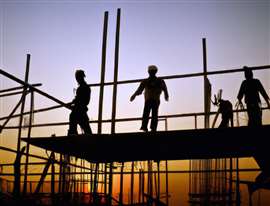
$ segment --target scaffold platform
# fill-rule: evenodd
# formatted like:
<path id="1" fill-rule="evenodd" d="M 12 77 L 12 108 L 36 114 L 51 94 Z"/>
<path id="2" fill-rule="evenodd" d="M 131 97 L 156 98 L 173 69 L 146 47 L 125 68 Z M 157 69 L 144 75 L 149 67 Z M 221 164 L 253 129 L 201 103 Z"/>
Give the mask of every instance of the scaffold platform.
<path id="1" fill-rule="evenodd" d="M 24 141 L 28 142 L 32 145 L 48 150 L 80 158 L 85 159 L 91 162 L 127 162 L 132 161 L 161 160 L 177 160 L 200 159 L 225 158 L 234 157 L 252 157 L 255 155 L 269 157 L 270 151 L 267 138 L 270 133 L 270 125 L 265 125 L 257 128 L 244 127 L 205 129 L 170 131 L 149 132 L 145 133 L 140 132 L 134 133 L 101 134 L 69 136 L 49 137 L 23 138 Z"/>

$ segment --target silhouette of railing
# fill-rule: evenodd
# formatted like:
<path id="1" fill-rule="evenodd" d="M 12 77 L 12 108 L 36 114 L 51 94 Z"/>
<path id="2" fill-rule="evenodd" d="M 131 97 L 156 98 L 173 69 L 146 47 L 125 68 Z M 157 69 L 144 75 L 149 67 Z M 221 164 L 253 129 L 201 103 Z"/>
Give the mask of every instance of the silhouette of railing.
<path id="1" fill-rule="evenodd" d="M 15 115 L 13 111 L 9 116 L 1 117 L 0 121 L 5 121 L 0 130 L 7 129 L 18 129 L 19 133 L 18 137 L 17 150 L 6 148 L 1 146 L 0 150 L 11 152 L 17 154 L 26 155 L 26 163 L 20 163 L 20 166 L 25 166 L 25 173 L 18 176 L 24 176 L 23 189 L 26 193 L 29 182 L 26 176 L 39 176 L 43 173 L 28 173 L 27 169 L 29 165 L 44 165 L 51 159 L 29 153 L 29 145 L 27 145 L 27 150 L 21 154 L 21 141 L 22 119 L 24 115 L 32 115 L 65 107 L 69 110 L 68 104 L 37 88 L 42 84 L 30 84 L 28 80 L 30 61 L 30 53 L 27 57 L 25 80 L 22 80 L 5 71 L 0 68 L 0 74 L 18 83 L 23 86 L 6 89 L 0 91 L 0 98 L 21 94 L 22 98 L 17 106 L 22 105 L 20 113 Z M 117 85 L 137 83 L 142 81 L 142 79 L 124 80 L 118 80 L 119 43 L 120 19 L 120 9 L 117 10 L 117 22 L 115 44 L 114 82 L 105 82 L 106 43 L 107 39 L 108 12 L 105 12 L 104 17 L 102 52 L 101 75 L 100 83 L 89 84 L 90 87 L 100 87 L 98 119 L 89 121 L 98 125 L 98 134 L 102 134 L 102 123 L 111 123 L 111 134 L 115 133 L 115 124 L 118 122 L 141 121 L 142 117 L 120 118 L 116 118 L 117 94 Z M 121 175 L 126 174 L 132 177 L 136 174 L 155 174 L 196 173 L 229 172 L 243 172 L 258 171 L 258 168 L 248 169 L 227 169 L 218 171 L 208 170 L 188 170 L 170 171 L 166 166 L 166 170 L 160 170 L 158 165 L 156 171 L 143 169 L 142 171 L 134 171 L 134 164 L 130 172 L 124 171 L 117 172 L 113 171 L 114 163 L 101 165 L 97 163 L 93 163 L 88 166 L 79 165 L 76 163 L 66 162 L 66 167 L 82 169 L 88 171 L 74 172 L 69 172 L 69 175 L 91 175 L 89 182 L 91 186 L 90 191 L 97 194 L 97 183 L 104 183 L 104 194 L 109 196 L 110 201 L 113 199 L 112 192 L 112 183 L 113 175 Z M 206 52 L 206 40 L 203 38 L 203 72 L 177 75 L 163 76 L 161 78 L 166 80 L 197 77 L 203 77 L 205 82 L 208 75 L 217 75 L 244 72 L 243 68 L 225 70 L 207 71 Z M 39 109 L 33 109 L 34 101 L 31 99 L 31 109 L 27 112 L 24 111 L 24 107 L 26 95 L 31 94 L 32 96 L 35 92 L 57 103 L 57 105 Z M 164 115 L 160 115 L 158 119 L 164 121 L 167 125 L 167 119 L 171 118 L 194 117 L 194 129 L 198 128 L 198 117 L 205 117 L 205 127 L 209 122 L 209 116 L 217 113 L 208 111 L 205 104 L 205 112 Z M 113 86 L 112 119 L 103 119 L 102 110 L 103 112 L 103 94 L 105 86 Z M 29 129 L 28 138 L 31 138 L 31 128 L 58 126 L 68 125 L 68 122 L 47 123 L 39 124 L 30 124 L 24 127 Z M 11 118 L 20 118 L 20 122 L 19 126 L 5 126 Z M 249 67 L 254 70 L 259 70 L 270 69 L 270 65 L 262 65 L 264 66 Z M 38 158 L 47 162 L 28 162 L 28 157 Z M 152 194 L 148 193 L 149 198 L 159 202 L 159 194 L 156 190 L 158 194 L 156 198 Z M 52 161 L 62 167 L 63 163 L 59 156 L 59 160 L 56 158 Z M 46 175 L 62 175 L 63 171 L 57 172 L 47 172 Z M 0 176 L 12 176 L 15 174 L 9 173 L 1 173 Z M 14 166 L 14 163 L 1 164 L 4 167 Z M 99 175 L 103 175 L 104 181 L 98 181 Z M 133 194 L 133 190 L 131 193 L 131 204 L 134 203 Z M 247 110 L 234 110 L 234 112 L 244 112 Z M 205 87 L 204 89 L 205 97 L 207 92 Z M 149 169 L 152 163 L 148 162 Z M 139 202 L 145 199 L 140 197 Z M 121 180 L 120 185 L 123 185 L 123 180 Z M 168 198 L 165 203 L 168 205 Z M 19 191 L 21 186 L 19 181 Z M 144 191 L 140 191 L 142 196 Z M 270 109 L 265 107 L 263 110 Z M 206 105 L 206 97 L 204 102 Z M 123 194 L 122 190 L 119 194 Z M 122 204 L 122 200 L 118 204 Z M 165 187 L 168 187 L 167 182 Z M 168 127 L 166 124 L 166 131 Z M 168 197 L 168 191 L 166 191 Z"/>

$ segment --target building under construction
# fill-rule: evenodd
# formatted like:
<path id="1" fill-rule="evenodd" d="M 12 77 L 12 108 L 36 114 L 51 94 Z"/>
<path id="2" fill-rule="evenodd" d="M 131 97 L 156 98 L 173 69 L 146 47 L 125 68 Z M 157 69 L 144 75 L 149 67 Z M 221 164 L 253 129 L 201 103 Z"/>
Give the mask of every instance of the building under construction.
<path id="1" fill-rule="evenodd" d="M 117 95 L 118 85 L 137 83 L 142 79 L 118 81 L 118 64 L 120 21 L 121 9 L 117 10 L 114 63 L 114 82 L 105 82 L 106 43 L 107 41 L 108 11 L 104 16 L 101 74 L 100 83 L 88 85 L 92 87 L 99 87 L 99 105 L 98 120 L 90 120 L 90 124 L 97 124 L 97 133 L 91 135 L 34 137 L 31 133 L 31 129 L 35 127 L 47 127 L 67 125 L 68 122 L 33 124 L 32 120 L 35 114 L 63 108 L 69 109 L 67 104 L 39 89 L 40 84 L 33 84 L 29 83 L 30 54 L 27 54 L 25 80 L 20 79 L 3 69 L 0 70 L 1 78 L 8 78 L 19 84 L 16 87 L 0 90 L 0 98 L 15 95 L 21 95 L 20 100 L 8 116 L 1 117 L 1 130 L 18 130 L 17 151 L 0 145 L 0 150 L 17 155 L 14 161 L 1 165 L 0 182 L 1 186 L 0 195 L 0 205 L 18 205 L 22 203 L 30 205 L 173 205 L 169 179 L 178 174 L 188 174 L 188 205 L 242 205 L 241 187 L 244 185 L 249 191 L 249 204 L 252 205 L 252 193 L 261 188 L 268 189 L 270 185 L 241 181 L 240 172 L 260 172 L 261 168 L 243 169 L 239 168 L 239 158 L 259 156 L 268 163 L 269 151 L 265 134 L 270 134 L 270 125 L 265 125 L 255 128 L 238 126 L 231 128 L 215 128 L 215 125 L 210 126 L 210 117 L 215 116 L 216 112 L 210 112 L 211 98 L 211 86 L 207 76 L 243 72 L 242 68 L 229 70 L 207 71 L 206 39 L 202 39 L 203 63 L 203 72 L 160 77 L 166 80 L 196 77 L 201 77 L 204 84 L 204 111 L 199 113 L 190 113 L 159 116 L 159 121 L 165 121 L 164 131 L 141 133 L 115 133 L 115 125 L 119 122 L 139 121 L 142 119 L 136 117 L 116 119 Z M 194 118 L 194 129 L 186 130 L 168 131 L 167 119 L 189 117 Z M 112 111 L 111 119 L 103 119 L 103 98 L 105 86 L 113 86 Z M 35 93 L 47 98 L 57 104 L 50 107 L 34 109 L 34 99 Z M 170 162 L 176 160 L 188 160 L 189 170 L 173 170 L 169 168 Z M 111 134 L 102 134 L 102 127 L 103 123 L 111 123 Z M 32 151 L 33 146 L 46 151 L 47 156 L 41 156 Z M 19 126 L 8 126 L 9 121 L 15 118 L 19 119 Z M 270 69 L 270 64 L 251 68 L 254 70 Z M 25 111 L 26 97 L 30 97 L 30 111 Z M 204 118 L 204 128 L 198 128 L 198 118 Z M 41 166 L 42 172 L 30 172 L 32 167 Z M 246 110 L 237 108 L 233 111 L 236 115 Z M 29 117 L 28 125 L 23 125 L 24 117 Z M 22 129 L 27 129 L 28 136 L 22 136 Z M 9 168 L 8 173 L 4 168 Z M 176 195 L 181 197 L 181 193 Z"/>

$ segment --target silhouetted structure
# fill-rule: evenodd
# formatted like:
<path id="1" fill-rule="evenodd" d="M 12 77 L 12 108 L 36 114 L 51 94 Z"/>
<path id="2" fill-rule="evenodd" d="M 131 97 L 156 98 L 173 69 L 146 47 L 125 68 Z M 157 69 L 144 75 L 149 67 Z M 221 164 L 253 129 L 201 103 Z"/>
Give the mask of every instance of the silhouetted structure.
<path id="1" fill-rule="evenodd" d="M 233 127 L 233 117 L 232 106 L 231 102 L 227 100 L 223 100 L 221 99 L 219 103 L 219 108 L 220 112 L 222 115 L 222 120 L 219 126 L 219 128 L 224 128 L 228 127 L 229 122 L 231 122 L 231 127 Z"/>
<path id="2" fill-rule="evenodd" d="M 14 184 L 13 193 L 15 197 L 19 197 L 20 193 L 20 178 L 21 174 L 20 167 L 22 154 L 23 154 L 26 148 L 25 146 L 24 146 L 19 153 L 17 153 L 14 163 Z"/>
<path id="3" fill-rule="evenodd" d="M 26 75 L 24 81 L 1 69 L 0 74 L 23 86 L 1 90 L 0 92 L 10 92 L 1 96 L 10 96 L 16 94 L 9 91 L 24 90 L 17 93 L 22 95 L 21 99 L 9 115 L 0 119 L 5 120 L 2 129 L 19 129 L 17 150 L 0 146 L 0 150 L 18 154 L 15 163 L 1 164 L 0 166 L 14 166 L 15 174 L 4 172 L 0 176 L 13 176 L 15 181 L 5 180 L 7 184 L 6 191 L 12 194 L 13 188 L 8 185 L 15 184 L 19 199 L 15 198 L 21 205 L 76 205 L 126 205 L 125 188 L 129 188 L 128 205 L 165 205 L 163 201 L 166 197 L 166 205 L 171 205 L 169 199 L 174 194 L 169 192 L 169 175 L 186 173 L 190 174 L 190 192 L 194 205 L 240 205 L 239 172 L 246 171 L 239 168 L 238 158 L 243 157 L 269 157 L 269 146 L 265 143 L 270 130 L 270 125 L 265 125 L 258 127 L 242 127 L 214 129 L 209 129 L 209 118 L 216 113 L 210 111 L 211 86 L 207 76 L 212 75 L 236 72 L 242 72 L 243 69 L 220 70 L 207 72 L 206 51 L 205 39 L 203 45 L 204 72 L 187 74 L 165 76 L 161 79 L 176 79 L 183 78 L 204 77 L 205 112 L 195 113 L 163 115 L 158 117 L 165 120 L 165 131 L 161 131 L 149 133 L 115 133 L 115 126 L 116 122 L 137 121 L 142 118 L 116 118 L 117 85 L 145 81 L 141 79 L 118 81 L 119 36 L 120 26 L 120 8 L 117 12 L 114 81 L 105 83 L 106 43 L 108 12 L 105 11 L 103 44 L 102 49 L 102 67 L 100 84 L 91 84 L 100 88 L 99 119 L 91 121 L 98 124 L 98 134 L 84 135 L 76 135 L 76 139 L 67 136 L 59 137 L 32 138 L 31 127 L 45 127 L 67 125 L 67 122 L 59 122 L 39 124 L 33 124 L 29 121 L 27 138 L 21 138 L 22 122 L 24 116 L 47 111 L 63 107 L 74 110 L 77 102 L 72 101 L 73 107 L 37 88 L 37 85 L 28 83 L 30 55 L 27 55 Z M 194 117 L 194 130 L 167 131 L 167 118 Z M 111 120 L 102 120 L 103 96 L 103 87 L 113 85 L 112 116 Z M 190 170 L 170 171 L 168 165 L 168 160 L 187 160 L 193 158 L 197 161 L 190 161 Z M 39 109 L 34 109 L 34 92 L 39 94 L 57 103 L 57 105 Z M 52 151 L 49 157 L 30 153 L 30 144 Z M 44 166 L 42 173 L 28 173 L 26 169 L 38 165 Z M 102 134 L 102 122 L 106 123 L 111 122 L 111 134 Z M 24 111 L 25 97 L 30 91 L 31 95 L 30 111 Z M 20 117 L 20 126 L 6 126 L 10 119 Z M 41 176 L 38 182 L 24 177 L 23 187 L 20 175 L 29 176 Z M 205 117 L 205 129 L 198 128 L 198 121 L 201 117 Z M 28 142 L 24 153 L 21 147 L 21 139 Z M 254 67 L 252 69 L 269 69 L 270 65 Z M 41 162 L 29 162 L 31 157 L 42 160 Z M 74 118 L 73 123 L 77 132 L 78 119 Z M 119 185 L 119 193 L 113 189 L 115 182 Z M 19 114 L 14 113 L 20 105 L 22 109 Z M 87 116 L 87 110 L 88 100 L 85 104 L 86 111 L 82 114 Z M 9 205 L 19 205 L 11 199 Z M 26 157 L 26 161 L 20 161 L 22 154 Z M 76 98 L 82 85 L 79 82 Z M 262 169 L 270 164 L 265 160 Z M 162 187 L 166 187 L 166 193 L 162 194 Z M 113 178 L 120 175 L 119 182 Z M 81 161 L 73 158 L 67 159 L 67 157 L 81 158 Z M 161 160 L 165 160 L 166 165 L 162 165 Z M 19 170 L 26 168 L 24 174 Z M 130 177 L 130 181 L 126 181 L 126 176 Z M 138 164 L 137 161 L 147 161 Z M 265 183 L 263 188 L 269 188 Z M 134 195 L 137 189 L 139 195 Z M 232 158 L 236 158 L 235 165 Z M 88 92 L 90 100 L 90 87 Z M 81 120 L 81 115 L 76 116 Z M 164 185 L 164 174 L 166 180 Z M 113 194 L 118 194 L 118 198 Z M 50 180 L 46 181 L 47 176 Z"/>
<path id="4" fill-rule="evenodd" d="M 105 134 L 78 135 L 76 139 L 64 136 L 51 138 L 51 137 L 23 139 L 33 145 L 62 154 L 65 154 L 79 158 L 83 158 L 91 162 L 123 162 L 136 161 L 159 160 L 173 160 L 196 159 L 210 159 L 219 158 L 242 157 L 264 156 L 269 158 L 269 145 L 264 143 L 268 137 L 262 134 L 269 134 L 270 130 L 270 125 L 264 125 L 261 127 L 247 127 L 219 128 L 188 130 L 162 131 L 142 133 L 127 133 Z M 148 148 L 155 148 L 150 153 Z M 105 152 L 100 152 L 100 148 L 103 148 Z M 137 151 L 140 147 L 140 152 Z"/>
<path id="5" fill-rule="evenodd" d="M 217 113 L 217 115 L 215 119 L 215 121 L 219 113 L 221 113 L 222 119 L 221 124 L 220 122 L 219 128 L 226 128 L 230 125 L 228 124 L 231 123 L 231 127 L 233 127 L 233 107 L 231 102 L 227 100 L 223 100 L 222 97 L 222 90 L 219 90 L 218 96 L 214 95 L 215 100 L 214 100 L 213 104 L 219 107 Z"/>
<path id="6" fill-rule="evenodd" d="M 270 107 L 269 101 L 269 97 L 266 92 L 261 83 L 260 80 L 256 79 L 253 78 L 253 73 L 251 69 L 246 66 L 244 66 L 245 71 L 245 75 L 246 81 L 245 79 L 242 83 L 237 97 L 240 104 L 242 104 L 241 100 L 242 100 L 243 96 L 245 96 L 245 102 L 247 107 L 248 117 L 248 125 L 251 126 L 258 126 L 262 125 L 262 114 L 260 106 L 261 106 L 261 101 L 259 96 L 259 92 L 261 94 L 267 103 L 268 107 Z"/>
<path id="7" fill-rule="evenodd" d="M 150 65 L 148 68 L 149 77 L 141 82 L 140 85 L 134 94 L 131 96 L 130 101 L 133 101 L 137 95 L 140 95 L 145 89 L 144 97 L 145 95 L 145 102 L 144 106 L 143 115 L 142 125 L 140 129 L 144 131 L 148 131 L 147 124 L 148 126 L 149 115 L 152 110 L 151 131 L 156 131 L 158 122 L 158 111 L 160 103 L 160 95 L 162 91 L 164 91 L 165 99 L 167 102 L 169 98 L 169 97 L 166 85 L 164 80 L 157 77 L 156 75 L 158 68 L 154 65 Z"/>
<path id="8" fill-rule="evenodd" d="M 85 78 L 85 74 L 83 70 L 77 70 L 75 74 L 75 77 L 79 85 L 79 86 L 76 91 L 76 95 L 75 99 L 71 102 L 72 111 L 69 118 L 69 126 L 68 135 L 74 135 L 78 134 L 77 129 L 77 125 L 79 124 L 85 134 L 90 134 L 92 133 L 91 129 L 89 125 L 89 119 L 87 113 L 88 110 L 87 105 L 89 104 L 90 100 L 91 91 L 84 78 Z"/>

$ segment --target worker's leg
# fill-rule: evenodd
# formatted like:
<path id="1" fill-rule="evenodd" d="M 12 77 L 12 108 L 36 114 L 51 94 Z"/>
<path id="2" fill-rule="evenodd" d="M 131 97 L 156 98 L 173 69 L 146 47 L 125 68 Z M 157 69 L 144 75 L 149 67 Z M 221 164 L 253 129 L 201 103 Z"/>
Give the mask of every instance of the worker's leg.
<path id="1" fill-rule="evenodd" d="M 249 119 L 248 124 L 248 126 L 261 126 L 262 124 L 262 113 L 260 108 L 259 105 L 253 104 L 249 105 L 247 105 L 248 115 Z"/>
<path id="2" fill-rule="evenodd" d="M 151 129 L 154 133 L 157 129 L 158 121 L 158 111 L 160 102 L 158 101 L 152 101 L 151 103 L 152 113 L 151 128 Z"/>
<path id="3" fill-rule="evenodd" d="M 227 128 L 229 123 L 229 119 L 227 118 L 222 118 L 222 120 L 219 126 L 219 128 Z"/>
<path id="4" fill-rule="evenodd" d="M 80 126 L 83 130 L 85 135 L 86 134 L 92 134 L 92 132 L 89 124 L 89 120 L 88 116 L 86 112 L 85 112 L 81 114 L 81 117 L 79 123 Z"/>
<path id="5" fill-rule="evenodd" d="M 143 117 L 142 122 L 141 130 L 147 131 L 147 127 L 149 119 L 150 110 L 151 108 L 151 104 L 149 103 L 152 103 L 148 100 L 149 101 L 145 101 L 143 113 Z"/>
<path id="6" fill-rule="evenodd" d="M 76 111 L 72 110 L 71 114 L 70 112 L 69 121 L 69 126 L 68 135 L 76 135 L 78 134 L 77 129 L 78 119 L 78 115 Z"/>
<path id="7" fill-rule="evenodd" d="M 257 105 L 254 110 L 255 110 L 255 116 L 256 126 L 261 126 L 262 124 L 262 113 L 261 109 L 259 105 Z"/>

